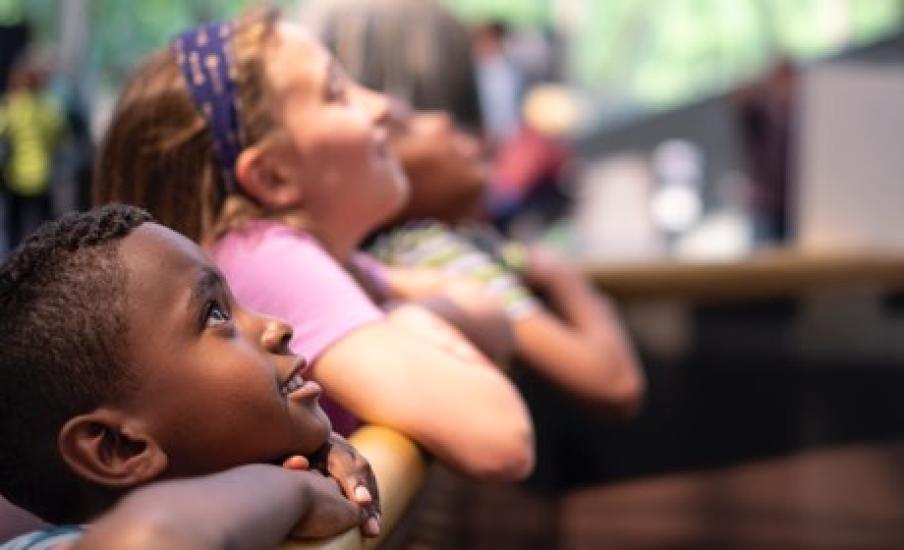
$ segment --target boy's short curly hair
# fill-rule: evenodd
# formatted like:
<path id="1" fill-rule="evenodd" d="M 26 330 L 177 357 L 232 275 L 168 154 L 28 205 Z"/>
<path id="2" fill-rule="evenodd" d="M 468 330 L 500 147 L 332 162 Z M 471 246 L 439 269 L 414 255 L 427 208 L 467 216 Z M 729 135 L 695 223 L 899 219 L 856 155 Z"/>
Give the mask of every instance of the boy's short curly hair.
<path id="1" fill-rule="evenodd" d="M 121 205 L 110 205 L 84 213 L 69 214 L 57 221 L 46 223 L 20 245 L 0 268 L 0 446 L 0 492 L 11 501 L 52 522 L 83 521 L 82 484 L 64 464 L 57 449 L 57 434 L 69 417 L 88 412 L 127 393 L 132 385 L 126 366 L 125 338 L 129 328 L 125 310 L 126 271 L 118 256 L 118 243 L 135 228 L 153 218 L 142 209 Z"/>

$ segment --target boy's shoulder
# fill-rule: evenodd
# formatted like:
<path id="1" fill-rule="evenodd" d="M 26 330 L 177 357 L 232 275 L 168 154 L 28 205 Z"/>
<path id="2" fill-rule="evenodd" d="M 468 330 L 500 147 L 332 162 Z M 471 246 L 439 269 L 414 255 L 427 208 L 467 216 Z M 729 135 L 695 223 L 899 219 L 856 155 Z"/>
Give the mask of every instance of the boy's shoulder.
<path id="1" fill-rule="evenodd" d="M 84 531 L 83 527 L 73 525 L 55 527 L 39 531 L 35 531 L 21 535 L 0 545 L 0 550 L 67 550 L 77 539 L 81 537 Z"/>

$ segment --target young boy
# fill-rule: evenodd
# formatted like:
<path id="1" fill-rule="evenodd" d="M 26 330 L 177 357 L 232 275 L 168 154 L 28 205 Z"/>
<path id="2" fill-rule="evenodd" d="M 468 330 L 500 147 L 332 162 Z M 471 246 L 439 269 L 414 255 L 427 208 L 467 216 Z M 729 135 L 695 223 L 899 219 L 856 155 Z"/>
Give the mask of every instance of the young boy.
<path id="1" fill-rule="evenodd" d="M 321 387 L 305 378 L 305 363 L 287 350 L 292 331 L 285 323 L 253 314 L 234 303 L 224 279 L 193 242 L 156 223 L 141 209 L 112 205 L 43 225 L 0 268 L 0 466 L 0 494 L 52 524 L 93 524 L 73 547 L 224 547 L 259 548 L 274 544 L 287 535 L 303 537 L 329 536 L 359 524 L 368 536 L 379 532 L 379 500 L 368 464 L 335 433 L 318 403 Z M 9 548 L 43 548 L 58 533 L 68 541 L 80 535 L 78 528 L 33 534 L 9 543 Z M 338 485 L 317 470 L 325 471 L 339 481 Z"/>

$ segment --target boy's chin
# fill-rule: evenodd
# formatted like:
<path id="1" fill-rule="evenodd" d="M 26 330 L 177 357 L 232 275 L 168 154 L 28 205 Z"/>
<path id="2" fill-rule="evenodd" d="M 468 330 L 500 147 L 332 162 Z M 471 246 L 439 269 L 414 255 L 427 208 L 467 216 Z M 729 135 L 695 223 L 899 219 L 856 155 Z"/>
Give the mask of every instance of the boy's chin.
<path id="1" fill-rule="evenodd" d="M 318 407 L 317 422 L 316 427 L 312 426 L 305 434 L 305 449 L 300 453 L 306 456 L 320 449 L 327 443 L 332 432 L 332 428 L 331 421 L 323 410 Z"/>
<path id="2" fill-rule="evenodd" d="M 329 417 L 325 411 L 320 407 L 318 402 L 317 412 L 317 416 L 321 423 L 324 434 L 322 443 L 326 443 L 330 435 L 333 431 L 331 421 Z"/>
<path id="3" fill-rule="evenodd" d="M 309 458 L 326 445 L 332 433 L 331 424 L 328 418 L 324 415 L 324 421 L 319 423 L 316 427 L 310 425 L 303 434 L 299 434 L 299 438 L 289 454 L 277 458 L 268 462 L 271 464 L 279 466 L 284 466 L 286 460 L 294 456 L 301 456 Z"/>

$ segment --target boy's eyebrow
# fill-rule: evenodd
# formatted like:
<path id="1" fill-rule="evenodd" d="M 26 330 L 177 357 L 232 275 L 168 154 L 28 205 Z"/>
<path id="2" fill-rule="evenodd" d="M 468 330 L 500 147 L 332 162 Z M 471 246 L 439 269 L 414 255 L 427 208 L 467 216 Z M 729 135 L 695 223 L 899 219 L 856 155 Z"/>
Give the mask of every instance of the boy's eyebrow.
<path id="1" fill-rule="evenodd" d="M 197 312 L 203 307 L 210 296 L 220 294 L 225 290 L 226 285 L 225 281 L 219 271 L 210 266 L 202 266 L 200 271 L 192 287 L 188 306 L 191 312 Z"/>

